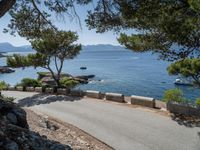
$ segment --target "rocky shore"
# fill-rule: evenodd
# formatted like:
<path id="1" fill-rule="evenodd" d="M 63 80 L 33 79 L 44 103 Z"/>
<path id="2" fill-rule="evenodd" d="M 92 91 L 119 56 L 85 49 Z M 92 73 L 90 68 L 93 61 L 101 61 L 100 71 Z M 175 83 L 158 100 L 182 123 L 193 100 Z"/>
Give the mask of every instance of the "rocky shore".
<path id="1" fill-rule="evenodd" d="M 77 81 L 81 84 L 87 84 L 91 79 L 95 77 L 95 75 L 87 75 L 73 76 L 69 74 L 64 74 L 64 72 L 61 76 L 61 78 L 66 77 L 72 80 Z M 38 72 L 38 76 L 39 76 L 38 78 L 43 84 L 48 85 L 55 85 L 55 82 L 53 78 L 52 77 L 51 73 L 47 72 Z"/>
<path id="2" fill-rule="evenodd" d="M 4 66 L 0 66 L 0 73 L 12 73 L 16 71 L 8 67 Z"/>

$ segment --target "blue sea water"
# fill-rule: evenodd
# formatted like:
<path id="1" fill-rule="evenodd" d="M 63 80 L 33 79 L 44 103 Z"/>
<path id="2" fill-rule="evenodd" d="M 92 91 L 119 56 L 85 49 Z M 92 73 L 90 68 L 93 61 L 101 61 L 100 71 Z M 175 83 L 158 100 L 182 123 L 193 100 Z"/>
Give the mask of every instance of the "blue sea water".
<path id="1" fill-rule="evenodd" d="M 81 85 L 76 87 L 85 90 L 89 89 L 92 90 L 98 90 L 104 92 L 117 92 L 122 93 L 126 95 L 137 95 L 155 97 L 153 98 L 161 99 L 165 90 L 177 87 L 173 83 L 176 77 L 168 75 L 166 69 L 170 62 L 159 60 L 156 55 L 152 55 L 148 53 L 143 54 L 139 53 L 134 53 L 128 50 L 105 50 L 101 50 L 83 50 L 75 59 L 66 61 L 63 68 L 63 73 L 69 73 L 73 75 L 85 75 L 94 74 L 96 77 L 90 83 L 85 85 Z M 19 82 L 23 78 L 27 77 L 32 78 L 37 78 L 37 71 L 46 71 L 41 68 L 35 69 L 31 67 L 26 69 L 16 69 L 16 73 L 6 74 L 0 74 L 0 80 L 3 80 L 13 85 Z M 200 89 L 195 87 L 177 86 L 182 90 L 187 98 L 194 99 L 200 96 Z M 6 61 L 5 58 L 0 58 L 0 65 L 5 65 Z M 88 70 L 80 70 L 80 66 L 86 66 Z"/>

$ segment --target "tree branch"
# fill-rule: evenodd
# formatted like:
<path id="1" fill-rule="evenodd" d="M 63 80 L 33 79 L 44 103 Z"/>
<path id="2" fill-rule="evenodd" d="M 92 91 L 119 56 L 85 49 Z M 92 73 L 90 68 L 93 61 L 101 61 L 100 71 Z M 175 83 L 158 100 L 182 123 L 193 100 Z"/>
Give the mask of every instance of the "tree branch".
<path id="1" fill-rule="evenodd" d="M 3 15 L 4 17 L 4 15 L 16 2 L 16 0 L 0 0 L 0 19 Z"/>
<path id="2" fill-rule="evenodd" d="M 46 22 L 47 23 L 55 30 L 57 30 L 56 27 L 55 28 L 49 20 L 47 20 L 47 19 L 40 10 L 37 6 L 34 0 L 31 0 L 32 3 L 34 8 L 35 8 L 39 15 L 41 15 L 41 16 Z"/>

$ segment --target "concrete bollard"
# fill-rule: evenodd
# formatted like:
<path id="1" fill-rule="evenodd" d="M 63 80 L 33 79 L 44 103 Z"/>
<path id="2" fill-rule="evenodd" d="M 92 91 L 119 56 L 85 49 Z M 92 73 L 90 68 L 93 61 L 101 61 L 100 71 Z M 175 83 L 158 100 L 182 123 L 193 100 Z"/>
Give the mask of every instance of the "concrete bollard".
<path id="1" fill-rule="evenodd" d="M 45 91 L 45 93 L 49 93 L 50 94 L 54 93 L 54 89 L 52 88 L 46 88 Z"/>
<path id="2" fill-rule="evenodd" d="M 20 86 L 17 86 L 16 89 L 18 91 L 24 91 L 24 87 Z"/>
<path id="3" fill-rule="evenodd" d="M 15 86 L 9 86 L 8 89 L 10 91 L 15 91 L 16 90 Z"/>
<path id="4" fill-rule="evenodd" d="M 105 96 L 106 100 L 118 102 L 122 102 L 121 103 L 125 102 L 124 99 L 124 95 L 123 94 L 113 93 L 105 93 Z"/>
<path id="5" fill-rule="evenodd" d="M 41 87 L 35 87 L 35 92 L 43 93 L 41 92 L 43 92 L 43 88 Z"/>
<path id="6" fill-rule="evenodd" d="M 155 108 L 155 99 L 153 98 L 140 96 L 132 95 L 131 98 L 131 104 L 135 105 L 139 105 L 152 108 Z"/>
<path id="7" fill-rule="evenodd" d="M 97 91 L 87 90 L 85 93 L 87 97 L 95 98 L 100 99 L 101 99 L 101 92 Z"/>
<path id="8" fill-rule="evenodd" d="M 29 92 L 34 92 L 35 91 L 34 87 L 26 87 L 25 90 Z"/>
<path id="9" fill-rule="evenodd" d="M 71 91 L 67 88 L 58 88 L 57 90 L 57 94 L 64 95 L 68 95 L 70 92 Z"/>
<path id="10" fill-rule="evenodd" d="M 70 93 L 71 96 L 75 96 L 80 97 L 84 96 L 84 92 L 80 90 L 71 90 Z"/>

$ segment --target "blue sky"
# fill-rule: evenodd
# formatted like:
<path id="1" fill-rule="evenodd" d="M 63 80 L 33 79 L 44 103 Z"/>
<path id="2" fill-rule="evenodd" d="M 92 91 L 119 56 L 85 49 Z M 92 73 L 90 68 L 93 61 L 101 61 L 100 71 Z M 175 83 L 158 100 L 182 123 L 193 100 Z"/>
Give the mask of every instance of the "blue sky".
<path id="1" fill-rule="evenodd" d="M 65 20 L 64 18 L 65 21 L 59 17 L 53 17 L 53 21 L 59 29 L 66 30 L 70 30 L 75 31 L 78 33 L 79 37 L 79 42 L 84 45 L 101 44 L 108 44 L 119 45 L 119 44 L 116 38 L 120 35 L 117 35 L 113 32 L 112 31 L 101 34 L 95 32 L 95 30 L 88 30 L 84 21 L 86 17 L 88 8 L 89 9 L 92 9 L 94 5 L 90 4 L 89 6 L 85 6 L 77 7 L 76 9 L 81 19 L 82 27 L 82 31 L 81 29 L 77 22 L 77 20 L 72 20 L 66 15 Z M 27 45 L 29 44 L 29 42 L 22 38 L 18 36 L 15 37 L 10 35 L 7 33 L 3 33 L 3 29 L 6 28 L 10 18 L 8 14 L 0 18 L 0 43 L 4 42 L 8 42 L 16 46 Z"/>

